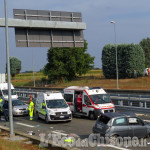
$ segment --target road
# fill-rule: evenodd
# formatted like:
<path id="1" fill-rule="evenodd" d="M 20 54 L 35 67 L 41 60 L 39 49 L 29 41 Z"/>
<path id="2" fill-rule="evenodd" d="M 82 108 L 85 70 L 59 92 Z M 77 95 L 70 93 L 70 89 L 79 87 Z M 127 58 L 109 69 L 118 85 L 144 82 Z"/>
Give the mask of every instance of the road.
<path id="1" fill-rule="evenodd" d="M 130 147 L 123 147 L 121 148 L 116 146 L 104 145 L 97 144 L 93 146 L 92 148 L 90 144 L 84 143 L 85 139 L 89 138 L 89 137 L 92 132 L 92 128 L 95 123 L 95 120 L 90 120 L 87 118 L 82 118 L 74 117 L 72 121 L 70 122 L 58 122 L 46 124 L 44 120 L 40 120 L 35 116 L 33 121 L 30 121 L 28 116 L 25 116 L 21 117 L 14 117 L 14 130 L 17 130 L 28 134 L 30 130 L 34 132 L 36 136 L 40 136 L 46 134 L 45 139 L 48 139 L 48 135 L 52 137 L 53 134 L 56 134 L 62 137 L 67 137 L 65 136 L 72 134 L 77 140 L 77 135 L 78 137 L 79 135 L 80 141 L 82 141 L 82 147 L 80 144 L 79 147 L 80 149 L 87 150 L 101 150 L 99 149 L 106 150 L 120 149 L 125 150 L 130 149 L 135 150 L 133 149 L 139 150 L 137 149 L 142 150 L 140 149 L 146 150 L 150 149 L 150 138 L 147 138 L 146 145 L 146 147 L 134 147 L 136 148 Z M 0 123 L 0 127 L 1 126 L 9 127 L 9 122 L 7 122 L 3 119 Z M 148 116 L 140 115 L 139 117 L 143 118 L 145 120 L 150 120 L 150 117 Z"/>

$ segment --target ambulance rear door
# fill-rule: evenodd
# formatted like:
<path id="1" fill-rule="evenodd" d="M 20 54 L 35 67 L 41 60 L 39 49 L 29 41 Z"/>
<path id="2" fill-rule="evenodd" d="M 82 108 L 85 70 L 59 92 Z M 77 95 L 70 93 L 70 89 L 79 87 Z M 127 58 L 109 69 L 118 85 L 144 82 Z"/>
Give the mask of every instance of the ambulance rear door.
<path id="1" fill-rule="evenodd" d="M 64 93 L 64 98 L 68 104 L 72 112 L 74 112 L 74 90 L 65 90 Z"/>

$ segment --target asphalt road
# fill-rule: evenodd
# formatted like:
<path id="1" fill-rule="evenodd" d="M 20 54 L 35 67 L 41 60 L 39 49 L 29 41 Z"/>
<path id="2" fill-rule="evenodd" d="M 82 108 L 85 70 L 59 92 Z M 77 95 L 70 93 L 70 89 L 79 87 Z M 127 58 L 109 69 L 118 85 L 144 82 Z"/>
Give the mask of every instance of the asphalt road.
<path id="1" fill-rule="evenodd" d="M 80 118 L 74 117 L 72 121 L 70 122 L 58 122 L 46 124 L 44 120 L 38 120 L 35 116 L 33 121 L 30 121 L 28 116 L 25 116 L 21 117 L 14 117 L 13 126 L 14 124 L 14 130 L 17 130 L 28 134 L 30 130 L 34 132 L 36 136 L 43 136 L 45 133 L 45 139 L 52 139 L 52 135 L 58 134 L 57 135 L 62 138 L 68 136 L 66 135 L 70 135 L 72 136 L 76 139 L 80 139 L 80 143 L 81 144 L 77 143 L 78 148 L 85 150 L 108 150 L 123 149 L 121 150 L 132 149 L 141 150 L 141 149 L 145 150 L 149 150 L 150 148 L 150 138 L 147 138 L 145 147 L 141 146 L 143 147 L 122 147 L 107 145 L 102 145 L 98 143 L 93 147 L 85 140 L 89 138 L 89 137 L 92 132 L 92 128 L 95 123 L 95 120 L 90 120 L 87 118 Z M 7 122 L 3 119 L 4 120 L 0 121 L 0 126 L 10 127 L 9 126 L 9 122 Z M 148 116 L 142 115 L 138 116 L 142 118 L 145 120 L 150 120 L 150 117 Z M 90 142 L 93 143 L 95 142 Z M 82 147 L 81 145 L 82 143 Z"/>

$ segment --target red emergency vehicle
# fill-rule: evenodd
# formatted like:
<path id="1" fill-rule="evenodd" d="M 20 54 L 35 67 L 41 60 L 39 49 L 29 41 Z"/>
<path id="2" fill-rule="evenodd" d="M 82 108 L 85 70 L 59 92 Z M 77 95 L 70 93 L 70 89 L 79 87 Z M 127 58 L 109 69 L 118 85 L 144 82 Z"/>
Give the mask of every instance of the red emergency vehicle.
<path id="1" fill-rule="evenodd" d="M 64 89 L 64 97 L 70 107 L 73 114 L 74 115 L 87 116 L 91 119 L 96 119 L 100 114 L 108 112 L 115 112 L 115 107 L 110 98 L 109 94 L 107 94 L 103 88 L 99 87 L 94 87 L 90 88 L 86 86 L 86 87 L 75 86 L 71 86 Z M 80 96 L 80 98 L 82 99 L 78 100 Z"/>

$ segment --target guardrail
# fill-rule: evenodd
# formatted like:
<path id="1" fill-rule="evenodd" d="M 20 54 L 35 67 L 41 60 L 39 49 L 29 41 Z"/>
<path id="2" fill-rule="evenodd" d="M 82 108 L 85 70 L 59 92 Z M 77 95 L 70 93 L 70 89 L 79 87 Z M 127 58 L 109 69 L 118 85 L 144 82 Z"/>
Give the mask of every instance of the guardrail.
<path id="1" fill-rule="evenodd" d="M 134 95 L 128 94 L 124 95 L 120 94 L 113 95 L 115 94 L 110 94 L 111 99 L 113 102 L 116 108 L 116 110 L 127 111 L 133 111 L 131 112 L 139 113 L 150 114 L 150 95 L 148 96 L 149 95 L 144 96 L 146 95 Z"/>
<path id="2" fill-rule="evenodd" d="M 116 110 L 125 111 L 132 111 L 138 113 L 150 114 L 150 95 L 143 95 L 127 94 L 119 94 L 109 93 L 110 97 L 114 104 L 116 108 Z M 33 97 L 35 99 L 36 99 L 38 91 L 43 92 L 47 91 L 48 90 L 43 90 L 42 88 L 42 90 L 21 89 L 16 89 L 17 93 L 19 97 L 19 99 L 21 99 L 25 101 L 29 100 L 29 97 L 31 93 Z M 62 93 L 62 90 L 61 91 Z"/>

